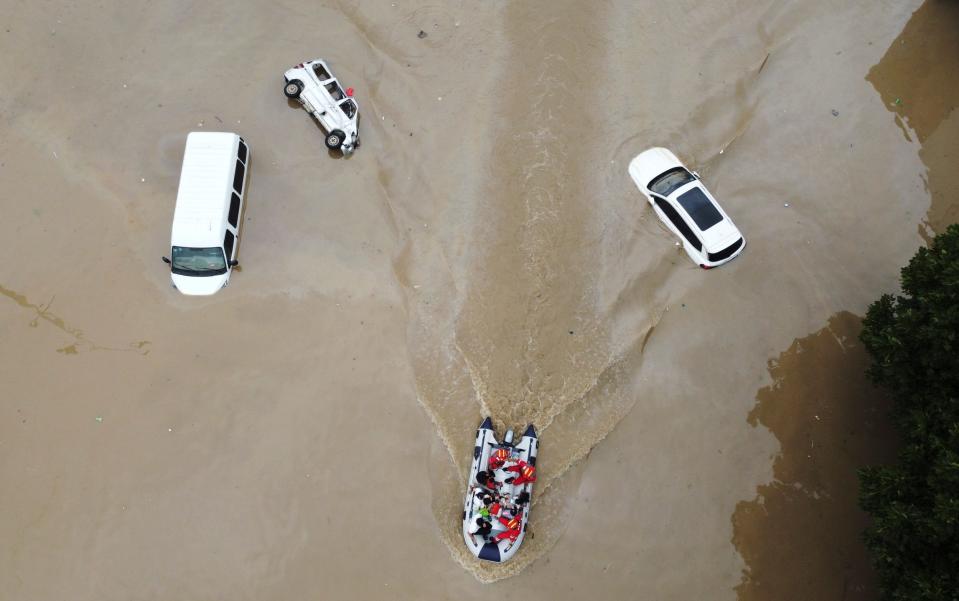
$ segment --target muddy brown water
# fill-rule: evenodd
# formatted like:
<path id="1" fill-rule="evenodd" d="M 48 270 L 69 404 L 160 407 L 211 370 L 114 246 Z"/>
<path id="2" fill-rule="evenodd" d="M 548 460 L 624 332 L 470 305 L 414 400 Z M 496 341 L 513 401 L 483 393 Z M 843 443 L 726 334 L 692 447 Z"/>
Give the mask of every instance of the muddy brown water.
<path id="1" fill-rule="evenodd" d="M 864 545 L 857 543 L 868 522 L 858 506 L 857 468 L 893 461 L 898 439 L 887 418 L 891 400 L 873 387 L 864 374 L 869 360 L 858 338 L 861 327 L 859 318 L 847 311 L 832 316 L 821 330 L 797 340 L 777 358 L 770 360 L 769 371 L 773 383 L 757 392 L 756 407 L 748 414 L 749 423 L 770 428 L 783 448 L 773 464 L 774 480 L 759 487 L 755 499 L 739 503 L 733 516 L 733 540 L 747 564 L 745 578 L 737 588 L 740 599 L 876 599 L 875 579 Z"/>
<path id="2" fill-rule="evenodd" d="M 949 221 L 953 111 L 955 71 L 928 58 L 951 44 L 952 4 L 751 1 L 579 3 L 541 2 L 103 3 L 99 5 L 7 3 L 0 38 L 0 236 L 0 416 L 0 597 L 7 599 L 287 599 L 292 598 L 477 599 L 499 594 L 554 598 L 790 598 L 782 591 L 813 590 L 838 599 L 841 574 L 866 594 L 871 584 L 854 533 L 862 519 L 850 505 L 853 464 L 882 454 L 860 433 L 851 452 L 784 474 L 808 440 L 788 434 L 815 404 L 809 394 L 852 402 L 839 416 L 854 422 L 861 389 L 817 368 L 837 355 L 826 335 L 849 340 L 869 300 L 895 287 L 899 268 L 930 233 Z M 192 130 L 237 130 L 254 148 L 242 235 L 241 270 L 216 297 L 187 300 L 171 289 L 163 263 L 185 135 Z M 486 412 L 503 428 L 535 423 L 542 435 L 541 469 L 529 537 L 513 563 L 483 566 L 463 552 L 457 520 L 473 431 Z M 668 146 L 698 171 L 749 239 L 738 260 L 707 274 L 690 263 L 626 177 L 627 161 L 652 144 Z M 328 157 L 319 130 L 280 94 L 284 68 L 320 55 L 358 95 L 363 145 L 349 160 Z M 818 555 L 822 537 L 795 539 L 797 556 L 815 558 L 823 588 L 797 589 L 796 579 L 808 564 L 768 552 L 795 519 L 816 531 L 852 514 L 836 550 Z M 799 496 L 800 514 L 763 509 L 778 490 Z M 829 449 L 847 432 L 836 424 L 817 435 Z M 915 74 L 939 69 L 949 85 L 933 88 Z M 810 496 L 819 481 L 839 505 Z M 822 359 L 790 361 L 798 345 Z M 797 408 L 767 414 L 770 398 Z M 824 557 L 853 558 L 838 573 Z"/>
<path id="3" fill-rule="evenodd" d="M 959 156 L 959 81 L 955 76 L 959 69 L 959 3 L 947 0 L 930 0 L 922 5 L 912 16 L 900 34 L 891 44 L 879 63 L 869 71 L 867 78 L 875 87 L 889 110 L 893 111 L 905 137 L 921 144 L 919 155 L 928 170 L 924 181 L 932 202 L 923 226 L 923 235 L 928 238 L 929 234 L 940 233 L 950 224 L 959 222 L 959 185 L 953 175 Z"/>

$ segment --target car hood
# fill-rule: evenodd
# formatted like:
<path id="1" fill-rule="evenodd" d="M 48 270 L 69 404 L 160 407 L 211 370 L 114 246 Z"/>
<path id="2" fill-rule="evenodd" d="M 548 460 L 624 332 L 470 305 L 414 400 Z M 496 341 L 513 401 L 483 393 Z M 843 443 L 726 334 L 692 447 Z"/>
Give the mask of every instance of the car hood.
<path id="1" fill-rule="evenodd" d="M 182 294 L 193 296 L 206 296 L 214 294 L 222 288 L 226 283 L 229 277 L 228 273 L 212 276 L 188 276 L 171 273 L 171 278 L 174 285 Z"/>
<path id="2" fill-rule="evenodd" d="M 683 165 L 673 153 L 667 149 L 658 147 L 653 147 L 639 154 L 629 163 L 628 171 L 642 191 L 648 192 L 647 188 L 651 180 L 669 170 Z"/>

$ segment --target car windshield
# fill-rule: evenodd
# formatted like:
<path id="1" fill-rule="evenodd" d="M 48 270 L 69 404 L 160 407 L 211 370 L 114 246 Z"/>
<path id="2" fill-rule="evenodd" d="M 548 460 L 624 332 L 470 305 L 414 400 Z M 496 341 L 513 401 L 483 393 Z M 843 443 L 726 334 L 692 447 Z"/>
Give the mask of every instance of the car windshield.
<path id="1" fill-rule="evenodd" d="M 662 174 L 651 181 L 648 187 L 653 192 L 663 196 L 667 196 L 680 187 L 696 179 L 683 167 L 677 167 Z"/>
<path id="2" fill-rule="evenodd" d="M 172 271 L 178 275 L 199 276 L 211 276 L 226 273 L 226 264 L 223 251 L 221 247 L 199 248 L 194 248 L 174 246 L 172 250 Z"/>
<path id="3" fill-rule="evenodd" d="M 743 239 L 739 238 L 738 240 L 724 249 L 716 253 L 708 253 L 709 260 L 714 262 L 723 260 L 733 255 L 743 244 Z"/>
<path id="4" fill-rule="evenodd" d="M 677 199 L 679 203 L 691 217 L 699 228 L 704 231 L 718 223 L 723 219 L 717 208 L 713 203 L 703 192 L 699 187 L 696 187 L 680 195 Z"/>

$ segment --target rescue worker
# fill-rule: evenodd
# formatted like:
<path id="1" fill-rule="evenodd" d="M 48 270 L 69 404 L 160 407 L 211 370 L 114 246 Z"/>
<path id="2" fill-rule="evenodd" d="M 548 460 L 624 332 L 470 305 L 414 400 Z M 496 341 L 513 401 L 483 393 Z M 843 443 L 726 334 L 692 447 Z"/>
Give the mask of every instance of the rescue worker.
<path id="1" fill-rule="evenodd" d="M 519 474 L 514 478 L 508 478 L 506 482 L 511 484 L 517 486 L 530 482 L 536 482 L 535 470 L 534 466 L 522 460 L 518 460 L 505 466 L 502 470 Z"/>
<path id="2" fill-rule="evenodd" d="M 489 459 L 488 464 L 490 470 L 498 470 L 510 457 L 510 452 L 505 448 L 500 447 L 495 450 Z"/>
<path id="3" fill-rule="evenodd" d="M 497 542 L 507 539 L 514 542 L 521 532 L 521 521 L 518 515 L 511 518 L 499 517 L 500 523 L 507 529 L 495 536 L 494 539 Z"/>
<path id="4" fill-rule="evenodd" d="M 493 517 L 501 517 L 503 509 L 503 505 L 499 499 L 491 504 L 488 508 L 489 515 Z"/>

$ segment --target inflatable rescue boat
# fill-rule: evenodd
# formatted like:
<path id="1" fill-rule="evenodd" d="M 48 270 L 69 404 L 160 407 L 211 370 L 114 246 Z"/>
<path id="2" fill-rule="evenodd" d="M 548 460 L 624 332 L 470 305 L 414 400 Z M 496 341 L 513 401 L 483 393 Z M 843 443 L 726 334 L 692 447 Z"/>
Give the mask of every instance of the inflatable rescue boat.
<path id="1" fill-rule="evenodd" d="M 495 562 L 505 562 L 512 558 L 520 547 L 527 530 L 538 445 L 537 434 L 532 424 L 528 425 L 519 442 L 515 444 L 513 430 L 507 431 L 501 443 L 497 440 L 491 420 L 488 416 L 478 428 L 463 511 L 463 536 L 468 549 L 479 559 Z"/>

